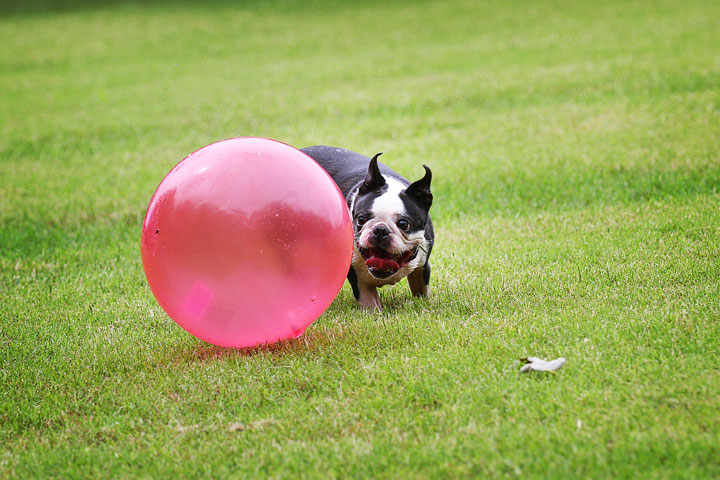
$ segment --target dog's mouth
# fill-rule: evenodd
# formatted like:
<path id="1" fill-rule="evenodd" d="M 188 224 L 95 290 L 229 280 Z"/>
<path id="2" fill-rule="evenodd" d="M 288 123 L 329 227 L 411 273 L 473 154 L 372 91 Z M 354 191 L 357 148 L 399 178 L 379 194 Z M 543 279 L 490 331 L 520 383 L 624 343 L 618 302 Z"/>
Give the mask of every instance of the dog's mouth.
<path id="1" fill-rule="evenodd" d="M 412 249 L 400 254 L 391 253 L 383 249 L 375 247 L 367 248 L 358 247 L 359 251 L 365 260 L 365 263 L 369 271 L 374 277 L 383 279 L 392 276 L 401 268 L 413 260 L 417 255 L 418 251 L 418 247 Z"/>

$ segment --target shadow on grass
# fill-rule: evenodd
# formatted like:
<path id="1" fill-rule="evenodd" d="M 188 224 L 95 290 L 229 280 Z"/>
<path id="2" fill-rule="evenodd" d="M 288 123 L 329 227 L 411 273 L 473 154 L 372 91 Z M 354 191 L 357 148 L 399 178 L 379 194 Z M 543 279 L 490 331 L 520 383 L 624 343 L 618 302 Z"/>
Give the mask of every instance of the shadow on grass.
<path id="1" fill-rule="evenodd" d="M 317 352 L 332 347 L 345 335 L 345 329 L 341 327 L 324 327 L 310 329 L 304 334 L 296 338 L 283 340 L 270 344 L 263 344 L 255 347 L 235 348 L 217 346 L 205 343 L 199 340 L 188 344 L 178 345 L 170 350 L 165 358 L 171 361 L 179 361 L 183 363 L 201 363 L 252 357 L 263 357 L 267 356 L 277 358 L 290 356 L 294 357 Z"/>
<path id="2" fill-rule="evenodd" d="M 208 344 L 196 345 L 193 349 L 186 353 L 188 357 L 200 362 L 211 361 L 216 359 L 259 356 L 265 355 L 278 356 L 283 356 L 289 354 L 303 353 L 310 350 L 307 335 L 296 338 L 284 340 L 271 344 L 263 344 L 258 346 L 241 348 L 223 347 Z"/>
<path id="3" fill-rule="evenodd" d="M 171 8 L 189 6 L 211 9 L 216 8 L 231 8 L 276 9 L 284 11 L 293 10 L 303 11 L 312 10 L 322 10 L 328 6 L 323 0 L 317 0 L 309 2 L 302 0 L 246 0 L 239 2 L 232 0 L 97 0 L 27 0 L 19 2 L 13 2 L 6 0 L 0 0 L 0 17 L 74 12 L 111 8 L 137 8 L 158 7 Z M 332 3 L 334 7 L 345 5 L 352 6 L 356 2 L 352 0 Z M 369 3 L 382 3 L 378 0 L 374 0 Z"/>
<path id="4" fill-rule="evenodd" d="M 195 2 L 188 0 L 150 0 L 140 3 L 136 1 L 122 0 L 28 0 L 20 2 L 12 2 L 5 0 L 0 0 L 0 16 L 14 16 L 50 13 L 63 13 L 77 11 L 88 11 L 98 9 L 117 7 L 150 6 L 171 6 L 175 5 L 179 6 L 203 2 Z M 232 3 L 226 0 L 212 0 L 206 3 L 210 6 L 216 6 L 227 5 Z"/>

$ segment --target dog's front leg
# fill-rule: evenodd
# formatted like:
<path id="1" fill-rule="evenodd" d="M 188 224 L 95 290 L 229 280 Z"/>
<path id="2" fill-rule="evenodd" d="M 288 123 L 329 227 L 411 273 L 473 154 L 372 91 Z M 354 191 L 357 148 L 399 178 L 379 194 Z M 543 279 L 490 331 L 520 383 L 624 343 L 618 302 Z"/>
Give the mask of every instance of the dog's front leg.
<path id="1" fill-rule="evenodd" d="M 364 285 L 359 285 L 359 294 L 357 300 L 360 307 L 366 310 L 375 311 L 382 311 L 382 305 L 376 287 L 372 286 Z"/>
<path id="2" fill-rule="evenodd" d="M 358 281 L 358 276 L 354 266 L 351 265 L 347 278 L 352 288 L 354 296 L 361 308 L 372 311 L 382 311 L 382 305 L 376 287 L 365 284 Z"/>
<path id="3" fill-rule="evenodd" d="M 428 288 L 430 276 L 430 265 L 427 261 L 424 266 L 416 268 L 408 276 L 408 282 L 411 292 L 414 297 L 426 297 L 428 293 Z"/>

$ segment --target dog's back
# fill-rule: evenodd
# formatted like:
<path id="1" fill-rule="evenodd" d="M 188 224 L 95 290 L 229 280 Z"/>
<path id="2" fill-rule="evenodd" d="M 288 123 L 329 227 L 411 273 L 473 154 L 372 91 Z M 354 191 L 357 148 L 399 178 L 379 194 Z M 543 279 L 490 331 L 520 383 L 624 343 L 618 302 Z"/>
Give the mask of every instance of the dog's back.
<path id="1" fill-rule="evenodd" d="M 305 153 L 312 158 L 329 173 L 340 189 L 343 194 L 346 198 L 351 190 L 365 177 L 371 159 L 358 153 L 345 149 L 337 147 L 319 145 L 300 149 Z M 385 165 L 378 162 L 378 165 L 382 174 L 398 180 L 404 185 L 409 185 L 409 181 Z"/>

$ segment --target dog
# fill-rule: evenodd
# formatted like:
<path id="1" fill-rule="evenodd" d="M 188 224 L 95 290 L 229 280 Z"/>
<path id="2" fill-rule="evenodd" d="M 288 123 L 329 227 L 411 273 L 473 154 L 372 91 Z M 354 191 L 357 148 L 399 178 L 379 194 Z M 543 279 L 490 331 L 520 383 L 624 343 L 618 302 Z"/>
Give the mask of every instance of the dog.
<path id="1" fill-rule="evenodd" d="M 382 304 L 376 288 L 396 283 L 406 276 L 413 296 L 422 297 L 427 296 L 431 270 L 429 260 L 434 242 L 434 231 L 429 212 L 433 199 L 430 187 L 432 176 L 431 169 L 424 165 L 425 173 L 421 179 L 412 183 L 386 166 L 378 163 L 379 152 L 372 158 L 345 149 L 328 146 L 314 146 L 300 149 L 323 167 L 336 183 L 347 201 L 353 223 L 355 246 L 351 266 L 347 277 L 359 306 L 364 309 L 382 311 Z"/>

